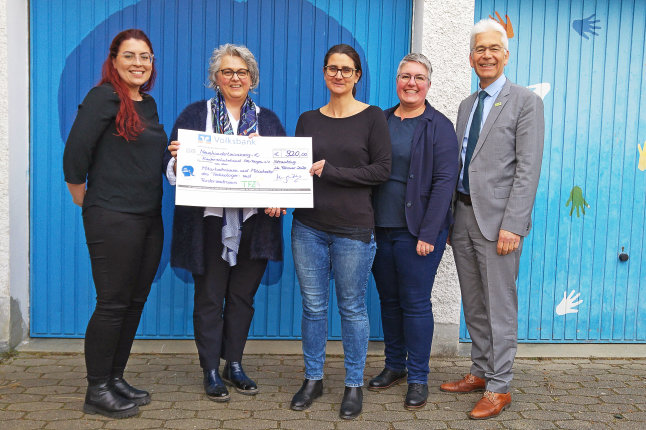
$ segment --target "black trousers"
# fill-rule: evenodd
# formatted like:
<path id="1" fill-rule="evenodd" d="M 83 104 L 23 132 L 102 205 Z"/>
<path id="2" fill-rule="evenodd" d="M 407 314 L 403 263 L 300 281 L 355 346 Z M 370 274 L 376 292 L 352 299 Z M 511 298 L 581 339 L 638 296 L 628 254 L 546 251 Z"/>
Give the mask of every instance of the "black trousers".
<path id="1" fill-rule="evenodd" d="M 118 212 L 95 206 L 84 208 L 83 217 L 86 239 L 91 261 L 92 271 L 97 297 L 96 307 L 87 327 L 85 339 L 85 357 L 88 377 L 89 381 L 99 381 L 114 375 L 122 374 L 127 362 L 140 318 L 159 264 L 163 245 L 163 228 L 161 215 L 151 216 Z"/>
<path id="2" fill-rule="evenodd" d="M 255 295 L 267 265 L 267 259 L 250 259 L 250 244 L 256 215 L 243 222 L 241 239 L 236 266 L 230 266 L 221 256 L 223 247 L 221 240 L 222 217 L 210 216 L 203 218 L 205 235 L 204 251 L 205 273 L 201 275 L 193 274 L 195 284 L 194 307 L 194 333 L 201 367 L 206 370 L 219 368 L 220 358 L 231 361 L 241 361 L 254 311 L 253 304 Z"/>

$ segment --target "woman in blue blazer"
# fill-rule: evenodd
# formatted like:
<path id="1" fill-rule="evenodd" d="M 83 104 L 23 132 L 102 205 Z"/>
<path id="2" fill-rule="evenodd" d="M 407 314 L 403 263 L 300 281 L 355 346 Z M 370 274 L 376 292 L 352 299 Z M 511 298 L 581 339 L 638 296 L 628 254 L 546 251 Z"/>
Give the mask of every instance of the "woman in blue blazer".
<path id="1" fill-rule="evenodd" d="M 386 357 L 384 370 L 369 382 L 368 390 L 378 391 L 386 389 L 407 376 L 409 385 L 404 405 L 408 410 L 424 407 L 428 394 L 427 380 L 434 323 L 431 302 L 431 294 L 434 278 L 445 248 L 449 228 L 453 221 L 450 205 L 458 174 L 458 145 L 453 123 L 426 101 L 432 70 L 430 62 L 424 55 L 413 53 L 404 57 L 399 65 L 396 81 L 397 94 L 400 100 L 398 105 L 385 111 L 392 143 L 392 168 L 389 180 L 377 187 L 373 196 L 377 250 L 372 269 L 380 298 Z"/>

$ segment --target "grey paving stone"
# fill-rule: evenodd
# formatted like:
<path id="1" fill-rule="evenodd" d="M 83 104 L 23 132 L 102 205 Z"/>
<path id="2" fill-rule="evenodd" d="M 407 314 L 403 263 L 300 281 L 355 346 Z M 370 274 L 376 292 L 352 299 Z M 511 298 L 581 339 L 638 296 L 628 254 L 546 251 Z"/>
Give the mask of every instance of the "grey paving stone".
<path id="1" fill-rule="evenodd" d="M 520 430 L 536 430 L 551 429 L 556 428 L 552 423 L 547 421 L 541 420 L 518 419 L 516 420 L 504 420 L 504 427 L 509 429 Z"/>
<path id="2" fill-rule="evenodd" d="M 493 418 L 486 420 L 480 421 L 472 420 L 467 418 L 459 421 L 453 421 L 447 422 L 448 428 L 457 430 L 461 429 L 470 430 L 485 430 L 502 429 L 505 427 L 501 421 L 497 421 L 497 418 Z"/>
<path id="3" fill-rule="evenodd" d="M 302 419 L 287 421 L 280 423 L 281 429 L 300 430 L 329 430 L 335 428 L 335 424 L 331 422 L 323 421 L 317 421 Z"/>
<path id="4" fill-rule="evenodd" d="M 36 394 L 18 393 L 8 393 L 4 394 L 0 394 L 0 404 L 6 404 L 26 402 L 38 402 L 43 400 L 45 396 Z"/>
<path id="5" fill-rule="evenodd" d="M 161 420 L 182 419 L 194 418 L 196 415 L 196 411 L 190 411 L 179 409 L 170 409 L 148 410 L 141 408 L 141 417 L 144 418 Z"/>
<path id="6" fill-rule="evenodd" d="M 158 429 L 163 427 L 164 422 L 160 420 L 141 418 L 141 416 L 133 417 L 132 418 L 116 420 L 110 420 L 105 423 L 104 428 L 109 429 L 127 430 L 150 429 Z"/>
<path id="7" fill-rule="evenodd" d="M 446 423 L 439 421 L 416 420 L 412 421 L 397 422 L 391 424 L 394 430 L 439 430 L 448 428 Z"/>
<path id="8" fill-rule="evenodd" d="M 3 429 L 20 430 L 42 429 L 48 423 L 44 421 L 24 420 L 11 420 L 13 419 L 5 420 L 0 419 L 0 423 Z"/>
<path id="9" fill-rule="evenodd" d="M 165 422 L 165 428 L 176 429 L 217 429 L 221 428 L 221 422 L 218 420 L 205 419 L 197 418 L 190 418 L 192 419 L 178 420 L 169 420 Z"/>
<path id="10" fill-rule="evenodd" d="M 288 408 L 286 409 L 280 409 L 277 407 L 270 410 L 262 410 L 258 411 L 252 409 L 252 418 L 257 419 L 269 420 L 278 421 L 285 421 L 302 419 L 302 411 L 294 411 Z"/>
<path id="11" fill-rule="evenodd" d="M 58 410 L 33 411 L 26 414 L 25 419 L 38 420 L 54 421 L 61 420 L 71 420 L 79 418 L 83 416 L 83 413 L 79 410 L 56 409 Z"/>
<path id="12" fill-rule="evenodd" d="M 241 429 L 241 430 L 246 429 L 253 430 L 278 429 L 278 421 L 263 420 L 251 419 L 241 419 L 239 420 L 234 420 L 224 421 L 222 424 L 222 428 Z"/>
<path id="13" fill-rule="evenodd" d="M 391 428 L 389 423 L 383 422 L 373 422 L 363 421 L 361 415 L 358 419 L 352 420 L 341 420 L 339 417 L 339 422 L 337 423 L 335 428 L 341 430 L 388 430 Z"/>
<path id="14" fill-rule="evenodd" d="M 0 410 L 0 422 L 16 419 L 22 418 L 27 413 L 20 411 L 14 411 Z"/>
<path id="15" fill-rule="evenodd" d="M 48 402 L 44 402 L 29 402 L 27 403 L 23 402 L 17 403 L 13 403 L 7 406 L 6 410 L 25 411 L 36 411 L 57 409 L 61 409 L 63 405 L 62 403 Z"/>
<path id="16" fill-rule="evenodd" d="M 523 418 L 534 420 L 557 421 L 563 420 L 574 419 L 574 418 L 570 413 L 563 411 L 550 411 L 542 410 L 524 411 L 524 410 L 519 412 L 520 416 Z"/>
<path id="17" fill-rule="evenodd" d="M 27 388 L 24 392 L 26 394 L 41 394 L 49 396 L 52 395 L 78 393 L 79 387 L 63 385 L 50 385 L 48 386 L 40 386 Z M 82 386 L 84 395 L 87 384 L 86 383 Z"/>
<path id="18" fill-rule="evenodd" d="M 227 409 L 223 404 L 221 408 L 214 408 L 210 410 L 206 410 L 198 411 L 196 415 L 198 419 L 199 418 L 217 420 L 229 420 L 251 418 L 251 411 L 247 411 L 231 409 Z"/>
<path id="19" fill-rule="evenodd" d="M 434 421 L 449 421 L 463 419 L 467 418 L 467 413 L 470 409 L 462 411 L 433 410 L 424 410 L 415 412 L 415 416 L 419 419 Z"/>
<path id="20" fill-rule="evenodd" d="M 581 430 L 598 430 L 608 429 L 613 428 L 604 423 L 596 423 L 591 421 L 577 420 L 573 420 L 569 421 L 556 421 L 554 424 L 560 428 L 564 429 Z"/>
<path id="21" fill-rule="evenodd" d="M 79 419 L 80 420 L 58 421 L 52 421 L 47 423 L 44 429 L 61 430 L 87 430 L 103 428 L 104 422 L 99 420 Z M 126 420 L 119 420 L 122 421 L 128 421 Z"/>

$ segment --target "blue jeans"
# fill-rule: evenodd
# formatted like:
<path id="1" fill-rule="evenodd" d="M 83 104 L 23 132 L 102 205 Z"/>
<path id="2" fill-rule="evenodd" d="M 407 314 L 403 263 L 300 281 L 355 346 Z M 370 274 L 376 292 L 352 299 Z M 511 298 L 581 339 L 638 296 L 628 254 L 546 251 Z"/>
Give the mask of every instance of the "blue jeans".
<path id="1" fill-rule="evenodd" d="M 448 229 L 440 231 L 434 245 L 434 251 L 426 256 L 420 256 L 415 252 L 418 239 L 410 234 L 407 228 L 376 228 L 377 251 L 372 270 L 374 275 L 381 305 L 381 313 L 385 347 L 385 367 L 396 372 L 408 368 L 408 383 L 427 384 L 429 369 L 429 361 L 434 325 L 431 301 L 432 288 L 437 269 L 445 249 Z"/>
<path id="2" fill-rule="evenodd" d="M 369 332 L 369 325 L 366 302 L 366 291 L 376 247 L 374 238 L 368 243 L 338 236 L 314 229 L 294 220 L 292 226 L 292 247 L 296 273 L 299 281 L 303 303 L 302 326 L 302 343 L 305 366 L 305 378 L 312 380 L 319 380 L 323 378 L 328 322 L 328 311 L 331 273 L 334 273 L 336 297 L 341 318 L 342 339 L 346 372 L 345 385 L 349 387 L 359 387 L 363 385 L 363 375 L 368 346 Z"/>

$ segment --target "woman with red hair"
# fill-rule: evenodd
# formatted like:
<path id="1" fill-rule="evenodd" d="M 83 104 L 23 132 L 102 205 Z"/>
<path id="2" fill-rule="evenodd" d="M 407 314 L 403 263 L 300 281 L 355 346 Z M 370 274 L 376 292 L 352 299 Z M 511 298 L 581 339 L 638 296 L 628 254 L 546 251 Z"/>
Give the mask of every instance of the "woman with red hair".
<path id="1" fill-rule="evenodd" d="M 79 109 L 66 143 L 63 162 L 65 178 L 74 203 L 81 206 L 97 299 L 96 307 L 86 329 L 85 348 L 88 386 L 84 406 L 84 412 L 115 418 L 124 418 L 138 414 L 140 406 L 150 403 L 150 393 L 132 387 L 124 380 L 123 375 L 143 309 L 160 260 L 163 243 L 163 230 L 161 212 L 162 182 L 162 160 L 167 138 L 158 117 L 156 102 L 146 92 L 152 88 L 155 78 L 154 54 L 150 41 L 143 31 L 132 29 L 120 32 L 112 41 L 108 56 L 103 65 L 101 82 L 87 94 Z"/>

